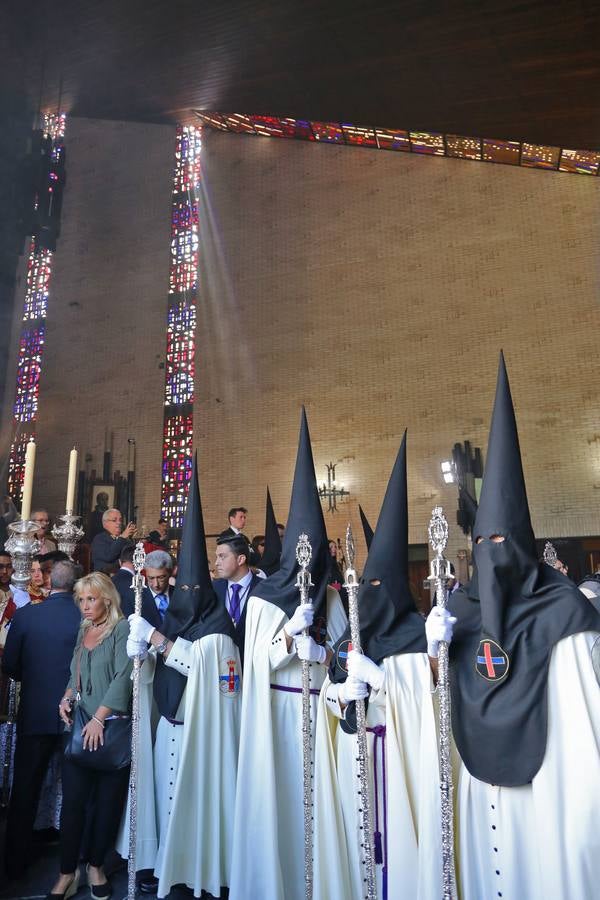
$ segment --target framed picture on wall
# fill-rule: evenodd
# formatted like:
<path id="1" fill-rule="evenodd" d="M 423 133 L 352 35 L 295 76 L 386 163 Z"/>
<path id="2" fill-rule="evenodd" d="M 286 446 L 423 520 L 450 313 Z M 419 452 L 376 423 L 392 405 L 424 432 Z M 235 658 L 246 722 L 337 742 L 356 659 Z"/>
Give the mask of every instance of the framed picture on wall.
<path id="1" fill-rule="evenodd" d="M 91 497 L 90 512 L 98 511 L 101 515 L 105 510 L 113 507 L 115 502 L 115 485 L 114 484 L 95 484 L 92 486 Z"/>

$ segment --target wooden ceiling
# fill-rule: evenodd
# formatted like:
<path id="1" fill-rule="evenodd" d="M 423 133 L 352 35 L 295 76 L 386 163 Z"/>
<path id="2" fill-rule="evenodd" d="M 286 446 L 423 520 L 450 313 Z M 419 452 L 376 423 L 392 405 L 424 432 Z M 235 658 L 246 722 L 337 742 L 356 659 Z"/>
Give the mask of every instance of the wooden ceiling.
<path id="1" fill-rule="evenodd" d="M 158 122 L 192 121 L 191 108 L 262 114 L 522 140 L 573 148 L 600 148 L 600 4 L 595 0 L 445 0 L 189 0 L 32 0 L 13 12 L 9 34 L 9 53 L 3 54 L 0 73 L 33 107 L 56 108 L 62 81 L 62 108 L 72 116 Z"/>

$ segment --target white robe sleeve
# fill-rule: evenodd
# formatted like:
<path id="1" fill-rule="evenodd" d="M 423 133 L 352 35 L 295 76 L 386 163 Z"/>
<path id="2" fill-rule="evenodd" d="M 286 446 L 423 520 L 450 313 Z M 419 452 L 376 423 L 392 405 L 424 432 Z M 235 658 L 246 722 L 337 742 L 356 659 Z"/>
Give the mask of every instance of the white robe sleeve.
<path id="1" fill-rule="evenodd" d="M 175 641 L 168 655 L 165 659 L 165 665 L 174 669 L 188 678 L 194 654 L 193 648 L 195 642 L 191 642 L 185 639 L 178 637 Z"/>

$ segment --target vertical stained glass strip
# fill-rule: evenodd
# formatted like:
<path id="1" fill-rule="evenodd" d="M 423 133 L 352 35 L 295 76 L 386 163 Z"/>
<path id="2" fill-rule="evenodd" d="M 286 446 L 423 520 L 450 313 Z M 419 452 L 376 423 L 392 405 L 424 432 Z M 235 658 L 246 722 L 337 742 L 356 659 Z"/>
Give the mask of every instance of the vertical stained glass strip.
<path id="1" fill-rule="evenodd" d="M 176 139 L 174 185 L 171 214 L 171 240 L 169 286 L 169 301 L 166 338 L 165 407 L 161 505 L 162 513 L 172 527 L 180 528 L 183 520 L 192 461 L 195 352 L 196 304 L 198 272 L 198 195 L 200 180 L 200 159 L 201 133 L 199 128 L 178 127 Z"/>
<path id="2" fill-rule="evenodd" d="M 47 315 L 49 292 L 52 271 L 53 253 L 43 247 L 39 247 L 34 236 L 31 241 L 28 255 L 22 329 L 19 342 L 13 415 L 13 430 L 14 436 L 9 454 L 7 484 L 7 492 L 18 505 L 21 499 L 26 445 L 30 437 L 34 435 L 39 399 L 39 392 L 45 334 L 45 320 Z M 52 142 L 51 157 L 55 163 L 60 164 L 66 123 L 66 115 L 44 115 L 42 126 L 46 138 Z M 52 193 L 56 173 L 51 170 L 48 191 Z"/>
<path id="3" fill-rule="evenodd" d="M 36 250 L 35 241 L 32 240 L 27 265 L 26 288 L 23 317 L 24 321 L 45 318 L 47 312 L 48 288 L 51 272 L 52 252 L 44 249 Z"/>
<path id="4" fill-rule="evenodd" d="M 186 505 L 188 484 L 191 475 L 193 438 L 193 417 L 192 413 L 182 415 L 177 413 L 165 418 L 163 437 L 163 459 L 161 507 L 163 516 L 167 518 L 171 527 L 181 528 Z"/>
<path id="5" fill-rule="evenodd" d="M 19 434 L 12 443 L 9 458 L 7 488 L 7 492 L 13 499 L 18 500 L 21 498 L 25 464 L 25 457 L 27 444 L 32 437 L 35 438 L 35 434 L 30 431 L 26 431 Z"/>

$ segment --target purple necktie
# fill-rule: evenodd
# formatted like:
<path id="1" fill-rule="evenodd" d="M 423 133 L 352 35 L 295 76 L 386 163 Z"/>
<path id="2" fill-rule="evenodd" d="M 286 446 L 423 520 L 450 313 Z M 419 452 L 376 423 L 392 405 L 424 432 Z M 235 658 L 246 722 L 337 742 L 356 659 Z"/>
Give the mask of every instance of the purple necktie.
<path id="1" fill-rule="evenodd" d="M 240 595 L 241 585 L 234 583 L 230 585 L 231 594 L 230 601 L 230 610 L 229 608 L 230 615 L 235 625 L 237 626 L 239 622 L 241 614 L 240 607 Z"/>

